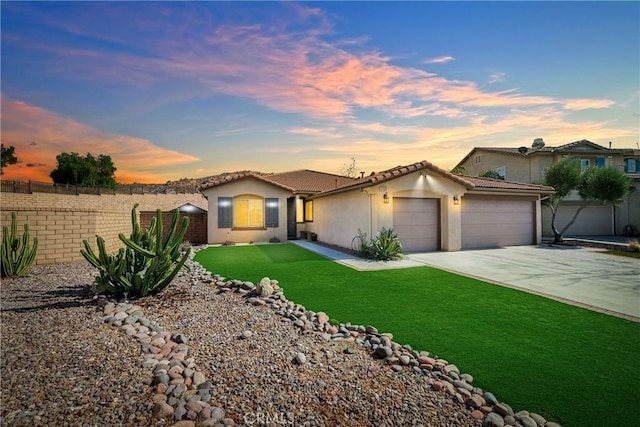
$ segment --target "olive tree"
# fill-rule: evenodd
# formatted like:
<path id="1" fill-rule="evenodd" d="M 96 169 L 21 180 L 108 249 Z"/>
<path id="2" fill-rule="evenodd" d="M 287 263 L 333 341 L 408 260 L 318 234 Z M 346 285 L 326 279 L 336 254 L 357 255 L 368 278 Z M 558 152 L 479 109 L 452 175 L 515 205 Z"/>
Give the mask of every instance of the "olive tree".
<path id="1" fill-rule="evenodd" d="M 543 184 L 554 187 L 555 193 L 543 202 L 549 207 L 552 213 L 551 220 L 551 225 L 554 236 L 554 243 L 561 242 L 562 237 L 575 221 L 582 210 L 590 204 L 596 203 L 614 206 L 621 204 L 625 195 L 630 191 L 631 181 L 618 169 L 614 167 L 589 167 L 581 171 L 580 161 L 575 158 L 567 158 L 551 166 L 545 170 Z M 556 220 L 559 205 L 572 191 L 576 191 L 581 198 L 581 202 L 570 221 L 559 231 Z"/>

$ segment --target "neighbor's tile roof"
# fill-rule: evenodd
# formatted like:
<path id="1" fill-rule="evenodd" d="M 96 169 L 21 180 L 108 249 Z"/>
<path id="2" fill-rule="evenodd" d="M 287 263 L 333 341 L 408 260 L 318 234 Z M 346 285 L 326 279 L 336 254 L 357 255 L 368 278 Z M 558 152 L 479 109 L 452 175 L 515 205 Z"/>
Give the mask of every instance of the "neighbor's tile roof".
<path id="1" fill-rule="evenodd" d="M 520 148 L 512 147 L 475 147 L 458 163 L 458 167 L 463 164 L 476 152 L 480 151 L 514 155 L 521 156 L 527 156 L 538 153 L 552 153 L 556 152 L 563 153 L 571 153 L 575 152 L 588 153 L 595 153 L 603 151 L 613 154 L 625 154 L 634 150 L 629 148 L 615 149 L 611 149 L 592 142 L 585 139 L 558 146 L 544 146 L 539 148 L 529 147 L 525 147 L 527 152 L 521 153 Z"/>
<path id="2" fill-rule="evenodd" d="M 474 185 L 474 190 L 480 190 L 484 189 L 488 190 L 507 191 L 526 191 L 538 193 L 552 193 L 555 191 L 553 187 L 548 186 L 525 183 L 496 179 L 462 175 L 461 177 L 470 182 Z"/>
<path id="3" fill-rule="evenodd" d="M 200 189 L 203 190 L 222 185 L 231 182 L 251 177 L 290 191 L 296 193 L 308 193 L 313 194 L 332 189 L 351 183 L 357 179 L 343 176 L 309 170 L 297 170 L 293 171 L 274 174 L 261 175 L 250 172 L 241 173 L 227 176 L 224 178 L 207 184 Z"/>

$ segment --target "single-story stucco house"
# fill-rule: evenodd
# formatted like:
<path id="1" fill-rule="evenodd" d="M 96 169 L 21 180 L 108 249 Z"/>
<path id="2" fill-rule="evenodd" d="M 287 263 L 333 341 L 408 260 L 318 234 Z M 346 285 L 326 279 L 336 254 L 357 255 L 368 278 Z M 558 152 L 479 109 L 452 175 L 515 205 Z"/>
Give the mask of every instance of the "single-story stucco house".
<path id="1" fill-rule="evenodd" d="M 354 237 L 361 231 L 371 237 L 383 228 L 393 228 L 402 244 L 405 252 L 466 249 L 535 244 L 541 242 L 541 199 L 554 192 L 552 187 L 454 174 L 425 161 L 356 178 L 352 178 L 309 170 L 302 170 L 266 175 L 242 173 L 203 186 L 200 191 L 208 200 L 208 244 L 230 242 L 267 242 L 275 238 L 281 241 L 310 235 L 324 243 L 350 248 Z"/>

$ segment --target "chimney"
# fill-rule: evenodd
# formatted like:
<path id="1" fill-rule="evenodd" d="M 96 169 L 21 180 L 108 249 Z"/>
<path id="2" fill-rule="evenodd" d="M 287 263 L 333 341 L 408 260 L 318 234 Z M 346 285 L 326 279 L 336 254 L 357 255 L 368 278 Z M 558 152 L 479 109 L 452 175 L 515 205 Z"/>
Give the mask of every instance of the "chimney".
<path id="1" fill-rule="evenodd" d="M 609 149 L 613 148 L 612 147 L 612 143 L 613 142 L 609 141 Z"/>
<path id="2" fill-rule="evenodd" d="M 361 179 L 364 178 L 365 172 L 366 171 L 362 171 L 360 172 L 361 176 Z"/>

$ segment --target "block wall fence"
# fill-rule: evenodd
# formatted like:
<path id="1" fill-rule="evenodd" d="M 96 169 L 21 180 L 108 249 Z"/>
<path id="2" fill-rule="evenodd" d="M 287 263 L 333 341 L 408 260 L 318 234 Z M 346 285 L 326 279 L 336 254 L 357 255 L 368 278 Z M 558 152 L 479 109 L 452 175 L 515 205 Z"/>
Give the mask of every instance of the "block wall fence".
<path id="1" fill-rule="evenodd" d="M 43 193 L 34 193 L 30 194 L 1 192 L 0 197 L 0 224 L 10 226 L 11 222 L 11 214 L 14 210 L 17 214 L 19 234 L 23 234 L 23 224 L 29 224 L 31 239 L 36 235 L 39 240 L 39 248 L 34 264 L 62 263 L 83 260 L 80 251 L 83 247 L 83 240 L 87 239 L 96 250 L 96 234 L 101 236 L 105 239 L 108 252 L 114 252 L 124 246 L 118 237 L 119 233 L 129 234 L 131 230 L 131 210 L 135 203 L 139 203 L 138 212 L 154 212 L 159 208 L 164 212 L 170 211 L 184 204 L 189 203 L 207 211 L 207 200 L 200 193 L 174 194 L 134 194 L 74 195 Z M 192 231 L 191 226 L 188 233 Z"/>

